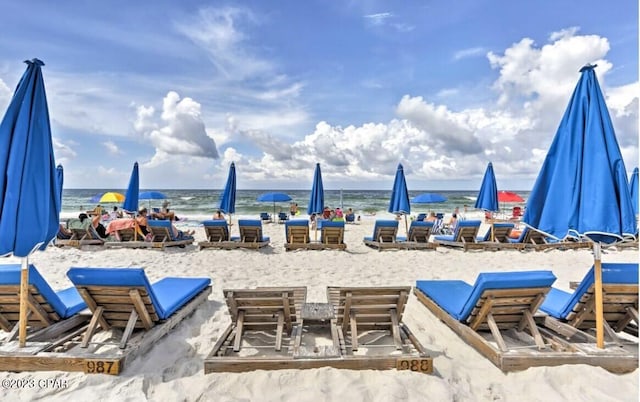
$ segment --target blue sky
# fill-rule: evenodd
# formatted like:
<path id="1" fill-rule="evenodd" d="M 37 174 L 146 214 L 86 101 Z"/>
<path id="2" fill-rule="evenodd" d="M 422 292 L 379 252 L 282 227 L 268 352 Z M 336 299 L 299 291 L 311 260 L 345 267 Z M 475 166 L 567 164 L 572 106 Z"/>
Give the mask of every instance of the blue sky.
<path id="1" fill-rule="evenodd" d="M 229 163 L 236 161 L 239 188 L 310 189 L 316 161 L 322 165 L 325 188 L 390 189 L 398 162 L 403 163 L 410 190 L 478 189 L 487 163 L 492 161 L 500 189 L 530 190 L 579 76 L 578 69 L 587 62 L 598 63 L 597 71 L 629 172 L 638 164 L 638 7 L 637 1 L 615 1 L 615 8 L 592 0 L 582 2 L 541 0 L 534 2 L 490 1 L 267 1 L 236 2 L 203 1 L 105 2 L 81 1 L 64 2 L 30 1 L 5 3 L 0 18 L 0 110 L 4 110 L 25 67 L 21 60 L 37 57 L 43 60 L 56 158 L 65 168 L 65 186 L 72 188 L 125 188 L 134 161 L 140 162 L 141 188 L 223 188 Z"/>

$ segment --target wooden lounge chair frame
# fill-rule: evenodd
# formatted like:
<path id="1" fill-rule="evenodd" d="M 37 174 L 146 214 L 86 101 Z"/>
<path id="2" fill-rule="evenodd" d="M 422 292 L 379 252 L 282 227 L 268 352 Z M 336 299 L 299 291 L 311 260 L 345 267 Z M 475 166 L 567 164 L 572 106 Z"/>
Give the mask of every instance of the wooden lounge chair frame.
<path id="1" fill-rule="evenodd" d="M 413 222 L 409 229 L 409 232 L 406 241 L 399 241 L 399 243 L 408 249 L 425 249 L 434 250 L 437 248 L 437 244 L 429 241 L 430 237 L 432 233 L 433 225 L 414 225 Z M 422 222 L 421 220 L 416 222 Z"/>
<path id="2" fill-rule="evenodd" d="M 612 372 L 623 373 L 635 370 L 638 365 L 638 355 L 637 346 L 629 345 L 625 348 L 607 348 L 603 350 L 594 350 L 595 338 L 577 329 L 555 321 L 545 324 L 546 316 L 534 315 L 550 288 L 487 289 L 482 295 L 468 319 L 463 323 L 454 318 L 419 289 L 415 287 L 414 292 L 418 300 L 426 306 L 428 310 L 448 326 L 459 336 L 504 372 L 518 371 L 537 366 L 554 366 L 568 364 L 584 364 L 600 366 Z"/>
<path id="3" fill-rule="evenodd" d="M 285 235 L 286 237 L 284 247 L 286 251 L 289 251 L 299 249 L 321 249 L 322 245 L 317 242 L 312 242 L 310 238 L 310 232 L 308 224 L 304 225 L 291 225 L 290 222 L 296 222 L 294 221 L 289 221 L 289 223 L 285 223 L 286 231 Z"/>
<path id="4" fill-rule="evenodd" d="M 321 244 L 323 248 L 337 249 L 340 250 L 346 250 L 347 246 L 344 242 L 344 226 L 340 227 L 336 226 L 323 226 L 321 230 L 320 244 Z"/>
<path id="5" fill-rule="evenodd" d="M 368 246 L 376 249 L 380 251 L 387 249 L 401 249 L 407 247 L 401 243 L 397 241 L 398 226 L 389 227 L 391 226 L 374 226 L 374 232 L 372 241 L 367 239 L 363 240 L 364 244 Z"/>
<path id="6" fill-rule="evenodd" d="M 67 230 L 71 231 L 71 237 L 68 239 L 55 239 L 55 245 L 59 247 L 75 247 L 79 249 L 84 245 L 104 245 L 104 240 L 100 239 L 93 227 L 90 226 L 85 229 L 81 228 L 70 228 Z"/>
<path id="7" fill-rule="evenodd" d="M 485 243 L 477 241 L 479 226 L 461 226 L 459 225 L 454 233 L 454 237 L 453 241 L 434 239 L 434 242 L 439 246 L 457 247 L 462 248 L 466 251 L 473 249 L 485 249 Z"/>
<path id="8" fill-rule="evenodd" d="M 366 311 L 360 308 L 346 310 L 353 313 L 358 331 L 388 331 L 385 339 L 391 341 L 386 345 L 366 345 L 367 348 L 378 349 L 372 354 L 354 353 L 350 342 L 346 341 L 342 328 L 337 326 L 336 311 L 345 311 L 344 307 L 336 307 L 331 303 L 306 303 L 306 288 L 295 287 L 291 288 L 259 288 L 251 290 L 224 290 L 232 319 L 232 323 L 218 340 L 212 351 L 205 360 L 205 373 L 218 372 L 238 372 L 262 369 L 308 369 L 328 366 L 347 369 L 404 369 L 432 373 L 432 360 L 417 340 L 400 320 L 402 315 L 392 314 L 396 307 L 404 308 L 404 302 L 398 304 L 410 292 L 410 288 L 402 288 L 399 294 L 397 288 L 350 288 L 343 293 L 340 288 L 329 288 L 329 295 L 336 294 L 335 303 L 340 303 L 340 295 L 348 293 L 353 296 L 354 301 L 363 299 L 363 293 L 371 294 L 374 298 L 367 301 L 371 308 L 373 300 L 380 300 L 384 309 L 375 328 L 371 328 Z M 388 307 L 390 291 L 394 291 L 396 303 Z M 251 355 L 243 354 L 243 347 L 255 352 Z M 323 342 L 316 343 L 319 338 Z"/>
<path id="9" fill-rule="evenodd" d="M 236 243 L 238 243 L 238 247 L 243 248 L 249 248 L 256 249 L 268 246 L 270 241 L 264 239 L 261 225 L 239 225 L 240 241 Z"/>
<path id="10" fill-rule="evenodd" d="M 198 242 L 198 246 L 201 251 L 204 247 L 205 248 L 234 249 L 240 247 L 237 241 L 230 240 L 229 231 L 229 227 L 226 225 L 221 225 L 211 226 L 205 224 L 204 229 L 207 240 L 205 241 Z"/>

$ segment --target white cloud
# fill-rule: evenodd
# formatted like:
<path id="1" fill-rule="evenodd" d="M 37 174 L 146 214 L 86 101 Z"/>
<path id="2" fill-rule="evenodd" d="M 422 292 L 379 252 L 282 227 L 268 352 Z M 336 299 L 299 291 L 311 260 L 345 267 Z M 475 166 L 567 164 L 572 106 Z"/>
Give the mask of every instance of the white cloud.
<path id="1" fill-rule="evenodd" d="M 386 20 L 394 16 L 393 15 L 393 14 L 389 12 L 385 12 L 381 13 L 376 13 L 372 14 L 364 15 L 364 18 L 372 24 L 375 25 L 380 25 L 384 24 Z"/>
<path id="2" fill-rule="evenodd" d="M 453 59 L 457 61 L 458 60 L 465 58 L 483 56 L 488 52 L 482 47 L 472 47 L 474 48 L 469 48 L 460 50 L 455 52 L 453 56 Z"/>
<path id="3" fill-rule="evenodd" d="M 8 106 L 11 98 L 12 97 L 12 93 L 8 86 L 6 85 L 2 79 L 0 79 L 0 110 L 4 116 L 4 112 Z"/>
<path id="4" fill-rule="evenodd" d="M 219 158 L 215 141 L 207 135 L 206 129 L 201 117 L 200 104 L 192 99 L 187 97 L 182 99 L 176 92 L 170 91 L 164 98 L 160 121 L 154 121 L 154 108 L 141 106 L 137 108 L 137 117 L 134 127 L 157 149 L 153 160 L 163 159 L 167 155 L 183 155 L 208 158 Z"/>
<path id="5" fill-rule="evenodd" d="M 106 141 L 101 144 L 106 148 L 107 153 L 113 155 L 121 154 L 121 151 L 117 145 L 112 141 Z"/>
<path id="6" fill-rule="evenodd" d="M 68 161 L 76 158 L 77 154 L 72 145 L 64 143 L 54 136 L 52 139 L 52 143 L 54 151 L 54 155 L 56 156 L 56 164 L 61 164 L 65 165 Z"/>

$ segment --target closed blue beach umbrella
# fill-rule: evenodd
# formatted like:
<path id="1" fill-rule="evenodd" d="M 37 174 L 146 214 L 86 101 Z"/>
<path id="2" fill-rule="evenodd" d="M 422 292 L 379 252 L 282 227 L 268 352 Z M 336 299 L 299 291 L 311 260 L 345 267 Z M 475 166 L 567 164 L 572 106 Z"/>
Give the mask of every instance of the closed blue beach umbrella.
<path id="1" fill-rule="evenodd" d="M 45 64 L 37 58 L 27 62 L 27 69 L 20 80 L 0 125 L 0 170 L 5 173 L 0 176 L 0 255 L 12 254 L 22 258 L 20 305 L 19 343 L 22 348 L 26 342 L 27 303 L 28 287 L 28 256 L 38 248 L 49 243 L 56 235 L 59 228 L 59 218 L 60 206 L 47 102 L 41 66 Z"/>
<path id="2" fill-rule="evenodd" d="M 224 190 L 221 196 L 220 201 L 219 209 L 225 213 L 230 214 L 235 213 L 236 189 L 236 176 L 235 165 L 232 161 L 229 168 L 228 176 Z"/>
<path id="3" fill-rule="evenodd" d="M 580 70 L 582 74 L 571 98 L 527 202 L 527 206 L 523 219 L 525 223 L 540 231 L 562 240 L 569 235 L 586 236 L 597 242 L 612 243 L 635 233 L 635 217 L 624 164 L 604 98 L 601 92 L 593 66 L 585 66 Z"/>
<path id="4" fill-rule="evenodd" d="M 475 208 L 494 212 L 499 210 L 498 193 L 496 181 L 492 164 L 490 161 L 487 166 L 479 192 L 475 204 Z"/>
<path id="5" fill-rule="evenodd" d="M 602 277 L 602 267 L 599 242 L 610 243 L 622 240 L 624 236 L 634 234 L 636 225 L 626 171 L 609 113 L 594 70 L 595 66 L 589 65 L 580 69 L 581 75 L 546 157 L 527 202 L 527 206 L 523 219 L 526 224 L 559 240 L 571 235 L 584 236 L 594 241 L 593 249 L 594 259 L 596 343 L 599 348 L 604 348 L 604 331 Z"/>
<path id="6" fill-rule="evenodd" d="M 407 186 L 402 164 L 398 164 L 398 165 L 394 181 L 392 191 L 388 212 L 396 214 L 410 214 L 411 210 Z"/>
<path id="7" fill-rule="evenodd" d="M 138 163 L 135 161 L 130 178 L 129 184 L 127 190 L 125 194 L 125 199 L 122 205 L 123 209 L 128 212 L 137 212 L 138 208 L 139 198 L 139 176 Z"/>
<path id="8" fill-rule="evenodd" d="M 58 165 L 56 168 L 56 182 L 58 198 L 59 201 L 58 206 L 59 206 L 58 210 L 61 211 L 62 207 L 62 202 L 64 174 L 63 167 L 62 165 Z"/>
<path id="9" fill-rule="evenodd" d="M 639 187 L 638 189 L 639 181 L 639 177 L 638 179 L 639 171 L 637 166 L 633 172 L 630 181 L 630 192 L 632 200 L 632 205 L 634 213 L 637 218 L 639 211 L 638 212 L 639 195 Z"/>
<path id="10" fill-rule="evenodd" d="M 307 212 L 309 215 L 322 213 L 325 205 L 324 200 L 324 195 L 323 184 L 320 165 L 321 164 L 317 163 L 315 169 L 314 176 L 309 203 L 307 210 Z"/>

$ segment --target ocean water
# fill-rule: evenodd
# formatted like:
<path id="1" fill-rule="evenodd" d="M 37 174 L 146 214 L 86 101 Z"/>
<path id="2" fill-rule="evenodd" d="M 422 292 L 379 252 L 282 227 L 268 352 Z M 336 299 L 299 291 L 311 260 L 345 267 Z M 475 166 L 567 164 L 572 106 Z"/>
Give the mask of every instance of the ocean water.
<path id="1" fill-rule="evenodd" d="M 364 219 L 375 217 L 385 218 L 391 216 L 387 211 L 392 191 L 380 190 L 324 190 L 325 205 L 333 209 L 339 207 L 345 210 L 351 208 Z M 178 217 L 190 220 L 200 220 L 209 219 L 218 208 L 222 190 L 208 190 L 169 189 L 160 191 L 166 195 L 172 209 Z M 310 194 L 310 190 L 272 190 L 288 194 L 292 201 L 276 203 L 258 202 L 257 197 L 271 190 L 236 190 L 236 212 L 234 216 L 240 218 L 256 218 L 262 212 L 289 212 L 290 202 L 296 202 L 303 217 L 305 216 Z M 451 214 L 457 206 L 463 213 L 464 205 L 468 206 L 466 217 L 482 217 L 483 212 L 473 209 L 478 192 L 462 191 L 437 191 L 448 198 L 447 202 L 427 204 L 411 204 L 411 215 L 433 211 Z M 61 218 L 77 217 L 79 212 L 93 209 L 97 205 L 89 200 L 97 194 L 115 190 L 109 189 L 64 189 L 63 194 Z M 161 208 L 163 200 L 140 200 L 140 206 Z M 503 203 L 500 208 L 509 216 L 514 205 L 524 206 L 524 203 Z M 409 191 L 410 199 L 426 191 Z M 110 209 L 117 204 L 102 203 L 103 208 Z M 516 192 L 526 200 L 530 192 Z M 125 194 L 124 189 L 118 192 Z"/>

